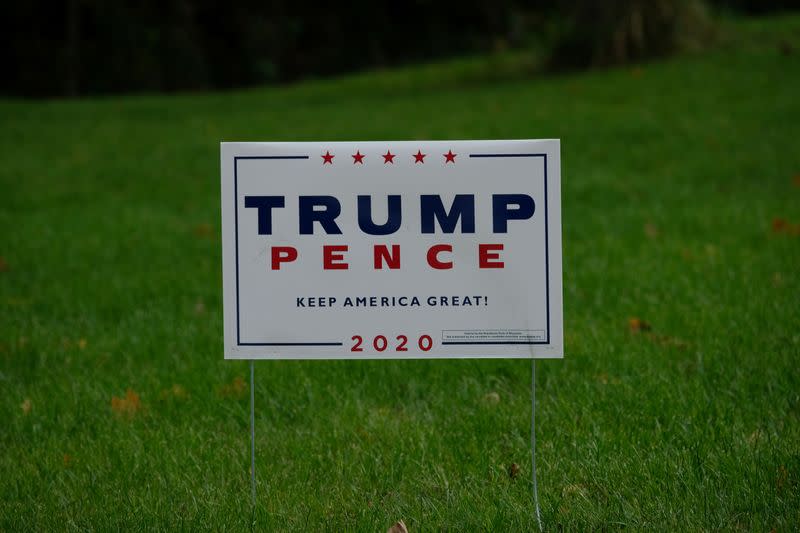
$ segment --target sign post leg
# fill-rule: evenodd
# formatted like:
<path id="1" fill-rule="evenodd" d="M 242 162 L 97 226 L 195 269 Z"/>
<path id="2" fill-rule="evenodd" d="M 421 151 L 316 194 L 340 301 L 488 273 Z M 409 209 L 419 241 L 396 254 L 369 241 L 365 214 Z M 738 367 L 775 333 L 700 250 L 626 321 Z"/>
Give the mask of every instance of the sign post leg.
<path id="1" fill-rule="evenodd" d="M 531 413 L 531 444 L 532 466 L 532 479 L 533 483 L 532 487 L 536 518 L 539 530 L 543 531 L 540 513 L 540 509 L 538 495 L 536 464 L 536 448 L 535 415 L 536 400 L 535 395 L 535 358 L 532 358 L 531 385 L 531 404 L 532 408 Z"/>
<path id="2" fill-rule="evenodd" d="M 254 360 L 250 360 L 250 420 L 251 454 L 251 487 L 252 505 L 255 506 L 256 502 L 256 489 L 255 466 L 255 439 L 254 416 Z"/>

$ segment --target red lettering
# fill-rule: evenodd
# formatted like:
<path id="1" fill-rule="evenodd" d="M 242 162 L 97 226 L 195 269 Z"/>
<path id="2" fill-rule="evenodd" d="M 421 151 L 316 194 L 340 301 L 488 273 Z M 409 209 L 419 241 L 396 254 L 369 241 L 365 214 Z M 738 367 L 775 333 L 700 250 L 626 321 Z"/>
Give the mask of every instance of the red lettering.
<path id="1" fill-rule="evenodd" d="M 396 347 L 396 351 L 401 352 L 407 352 L 409 348 L 405 348 L 408 341 L 408 337 L 405 335 L 399 335 L 395 338 L 401 343 Z"/>
<path id="2" fill-rule="evenodd" d="M 452 269 L 453 265 L 452 261 L 444 262 L 439 260 L 438 257 L 439 253 L 444 252 L 452 252 L 452 246 L 448 244 L 442 244 L 438 245 L 435 245 L 430 248 L 427 253 L 427 261 L 430 266 L 435 269 Z"/>
<path id="3" fill-rule="evenodd" d="M 432 347 L 433 343 L 432 338 L 428 335 L 422 335 L 418 340 L 418 345 L 421 350 L 425 352 L 429 351 Z"/>
<path id="4" fill-rule="evenodd" d="M 283 246 L 274 246 L 271 250 L 271 266 L 272 270 L 280 270 L 281 263 L 294 261 L 297 259 L 298 255 L 297 249 L 293 247 Z"/>
<path id="5" fill-rule="evenodd" d="M 497 252 L 504 250 L 504 244 L 479 244 L 479 268 L 504 268 L 504 262 L 499 260 L 501 255 Z"/>
<path id="6" fill-rule="evenodd" d="M 381 269 L 384 262 L 388 267 L 390 269 L 400 269 L 400 245 L 392 245 L 391 254 L 386 245 L 374 245 L 374 269 Z"/>
<path id="7" fill-rule="evenodd" d="M 354 345 L 351 347 L 351 351 L 354 352 L 363 352 L 363 348 L 361 348 L 361 345 L 363 341 L 362 337 L 358 335 L 354 335 L 350 340 L 355 341 Z"/>
<path id="8" fill-rule="evenodd" d="M 325 245 L 323 248 L 323 268 L 326 270 L 347 270 L 349 267 L 348 263 L 343 262 L 344 260 L 344 254 L 339 252 L 348 252 L 348 245 Z"/>
<path id="9" fill-rule="evenodd" d="M 377 352 L 382 352 L 386 349 L 388 345 L 388 341 L 386 337 L 382 335 L 377 335 L 373 340 L 373 346 Z"/>

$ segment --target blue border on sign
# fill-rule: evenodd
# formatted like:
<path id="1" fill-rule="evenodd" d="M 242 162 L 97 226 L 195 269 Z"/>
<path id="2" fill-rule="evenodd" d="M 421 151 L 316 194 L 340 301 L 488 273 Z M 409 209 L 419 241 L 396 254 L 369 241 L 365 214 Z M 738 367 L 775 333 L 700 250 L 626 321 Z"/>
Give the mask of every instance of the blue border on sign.
<path id="1" fill-rule="evenodd" d="M 533 341 L 529 342 L 517 341 L 502 341 L 498 342 L 486 341 L 477 341 L 473 342 L 465 341 L 442 341 L 442 345 L 543 345 L 550 344 L 550 292 L 549 269 L 549 226 L 548 203 L 548 190 L 547 153 L 513 153 L 503 154 L 491 153 L 489 154 L 469 154 L 469 158 L 516 158 L 539 157 L 543 158 L 544 170 L 545 221 L 545 255 L 546 289 L 546 303 L 547 337 L 547 341 Z"/>
<path id="2" fill-rule="evenodd" d="M 547 341 L 520 342 L 513 341 L 487 342 L 478 342 L 442 341 L 442 345 L 545 345 L 550 343 L 551 332 L 550 321 L 549 239 L 548 184 L 547 153 L 512 153 L 508 154 L 469 154 L 469 158 L 515 158 L 542 157 L 544 166 L 545 225 L 545 258 Z M 234 156 L 234 194 L 235 234 L 236 282 L 236 306 L 237 346 L 344 346 L 342 342 L 256 343 L 241 343 L 240 324 L 239 288 L 238 217 L 238 160 L 309 160 L 309 155 L 287 155 L 285 156 Z"/>
<path id="3" fill-rule="evenodd" d="M 276 343 L 245 343 L 241 342 L 240 326 L 240 293 L 239 284 L 238 221 L 238 160 L 309 160 L 309 155 L 294 155 L 290 156 L 234 156 L 234 182 L 235 212 L 235 234 L 236 268 L 236 313 L 237 335 L 237 346 L 342 346 L 343 342 L 310 342 L 288 343 L 274 342 Z"/>

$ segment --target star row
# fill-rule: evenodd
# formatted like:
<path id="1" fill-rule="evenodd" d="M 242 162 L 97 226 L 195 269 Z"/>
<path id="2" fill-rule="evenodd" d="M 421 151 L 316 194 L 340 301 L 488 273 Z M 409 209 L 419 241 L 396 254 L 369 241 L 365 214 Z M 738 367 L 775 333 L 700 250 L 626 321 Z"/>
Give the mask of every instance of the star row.
<path id="1" fill-rule="evenodd" d="M 383 164 L 394 164 L 394 159 L 398 156 L 387 149 L 386 154 L 380 154 L 383 159 Z M 414 159 L 414 164 L 424 164 L 428 154 L 424 154 L 419 149 L 416 154 L 410 154 Z M 356 153 L 351 155 L 353 159 L 353 164 L 359 164 L 363 165 L 366 155 L 360 153 L 360 149 Z M 442 155 L 445 159 L 445 164 L 450 163 L 455 164 L 457 154 L 453 153 L 452 150 L 448 150 L 448 153 Z M 331 154 L 329 150 L 326 150 L 326 153 L 320 156 L 323 160 L 323 165 L 328 164 L 333 164 L 334 154 Z"/>

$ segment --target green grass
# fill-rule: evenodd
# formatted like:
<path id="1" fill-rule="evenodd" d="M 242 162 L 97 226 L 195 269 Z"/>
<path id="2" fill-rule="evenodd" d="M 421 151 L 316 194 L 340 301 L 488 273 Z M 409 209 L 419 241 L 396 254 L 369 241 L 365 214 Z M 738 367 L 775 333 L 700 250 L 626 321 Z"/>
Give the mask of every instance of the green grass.
<path id="1" fill-rule="evenodd" d="M 305 84 L 295 87 L 169 97 L 147 96 L 64 102 L 0 102 L 0 526 L 0 530 L 122 529 L 223 529 L 381 531 L 402 518 L 412 531 L 533 530 L 529 445 L 530 362 L 523 361 L 418 361 L 258 362 L 256 383 L 259 498 L 255 514 L 249 506 L 248 363 L 222 360 L 221 290 L 218 141 L 222 140 L 417 139 L 558 137 L 562 139 L 566 359 L 538 363 L 538 462 L 545 529 L 794 530 L 800 521 L 800 236 L 800 186 L 792 178 L 800 173 L 800 17 L 734 24 L 727 40 L 708 52 L 628 69 L 553 77 L 486 79 L 496 61 L 472 60 Z M 140 409 L 131 415 L 116 415 L 111 402 L 130 388 L 141 396 Z M 653 330 L 632 333 L 629 318 L 646 320 Z M 792 43 L 794 54 L 780 54 L 779 42 Z M 773 232 L 777 217 L 795 226 Z M 516 479 L 506 473 L 513 462 L 522 467 Z"/>

